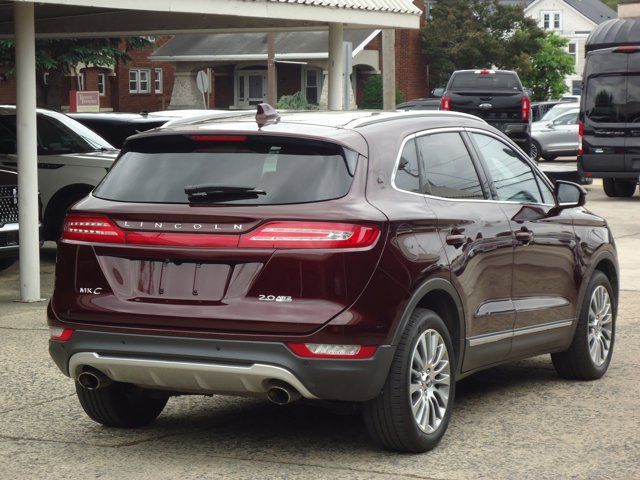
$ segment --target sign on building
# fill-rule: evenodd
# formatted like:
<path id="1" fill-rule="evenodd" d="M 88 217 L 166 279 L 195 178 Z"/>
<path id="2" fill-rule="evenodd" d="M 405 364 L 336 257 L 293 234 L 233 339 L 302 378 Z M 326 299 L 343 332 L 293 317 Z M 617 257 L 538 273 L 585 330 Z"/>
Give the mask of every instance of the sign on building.
<path id="1" fill-rule="evenodd" d="M 100 96 L 98 91 L 82 91 L 72 90 L 69 92 L 70 98 L 70 112 L 100 112 Z"/>

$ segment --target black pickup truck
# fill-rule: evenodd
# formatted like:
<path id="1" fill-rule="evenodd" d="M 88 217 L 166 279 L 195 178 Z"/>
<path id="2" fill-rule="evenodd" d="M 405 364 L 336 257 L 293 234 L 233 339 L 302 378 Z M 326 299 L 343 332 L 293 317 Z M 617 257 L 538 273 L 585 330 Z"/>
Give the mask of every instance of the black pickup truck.
<path id="1" fill-rule="evenodd" d="M 441 100 L 440 109 L 456 111 L 467 113 L 480 117 L 509 136 L 526 153 L 530 153 L 531 109 L 531 102 L 529 97 L 525 92 L 517 73 L 510 71 L 482 69 L 484 70 L 463 70 L 455 71 L 450 78 Z"/>

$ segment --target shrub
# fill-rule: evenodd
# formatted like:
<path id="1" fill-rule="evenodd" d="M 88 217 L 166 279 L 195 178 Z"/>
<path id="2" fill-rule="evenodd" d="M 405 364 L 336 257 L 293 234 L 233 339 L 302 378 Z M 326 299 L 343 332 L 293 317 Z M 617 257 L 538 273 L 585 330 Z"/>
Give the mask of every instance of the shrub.
<path id="1" fill-rule="evenodd" d="M 291 95 L 285 95 L 281 97 L 277 103 L 277 108 L 287 110 L 314 110 L 318 109 L 318 105 L 310 104 L 305 98 L 301 91 L 299 91 Z"/>
<path id="2" fill-rule="evenodd" d="M 366 109 L 383 109 L 383 81 L 381 75 L 373 75 L 366 80 L 364 85 L 363 102 L 362 108 Z M 396 104 L 402 103 L 404 100 L 403 94 L 400 90 L 396 89 Z"/>

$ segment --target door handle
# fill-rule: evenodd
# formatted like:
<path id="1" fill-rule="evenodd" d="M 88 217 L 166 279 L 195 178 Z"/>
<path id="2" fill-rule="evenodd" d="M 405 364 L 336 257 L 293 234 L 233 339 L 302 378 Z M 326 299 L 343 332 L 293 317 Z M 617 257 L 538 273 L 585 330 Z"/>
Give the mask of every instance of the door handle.
<path id="1" fill-rule="evenodd" d="M 533 233 L 529 231 L 525 231 L 523 230 L 515 233 L 516 240 L 521 243 L 525 245 L 528 245 L 533 239 Z"/>
<path id="2" fill-rule="evenodd" d="M 467 236 L 463 234 L 451 234 L 446 237 L 446 243 L 449 245 L 453 246 L 458 247 L 464 244 L 467 239 Z"/>

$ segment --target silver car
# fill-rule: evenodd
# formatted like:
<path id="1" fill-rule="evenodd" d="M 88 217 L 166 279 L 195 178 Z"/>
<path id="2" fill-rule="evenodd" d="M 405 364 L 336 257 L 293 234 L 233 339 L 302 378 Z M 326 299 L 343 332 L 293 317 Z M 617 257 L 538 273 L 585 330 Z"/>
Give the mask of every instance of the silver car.
<path id="1" fill-rule="evenodd" d="M 578 118 L 579 108 L 573 107 L 551 120 L 543 120 L 533 123 L 531 133 L 532 138 L 531 147 L 531 158 L 539 161 L 546 160 L 552 160 L 559 156 L 576 156 L 578 151 Z"/>

